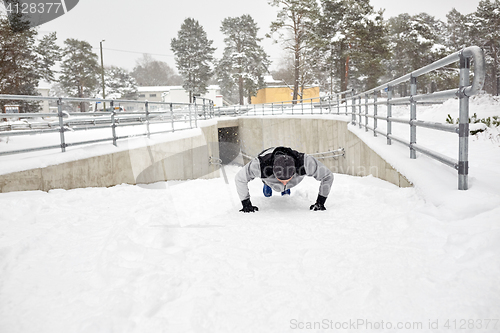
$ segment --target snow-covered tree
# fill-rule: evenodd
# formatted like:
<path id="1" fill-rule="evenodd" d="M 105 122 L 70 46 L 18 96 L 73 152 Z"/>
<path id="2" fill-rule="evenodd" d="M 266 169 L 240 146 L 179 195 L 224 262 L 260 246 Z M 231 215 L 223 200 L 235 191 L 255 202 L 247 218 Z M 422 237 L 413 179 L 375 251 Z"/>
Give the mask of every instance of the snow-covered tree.
<path id="1" fill-rule="evenodd" d="M 293 99 L 297 100 L 299 96 L 299 88 L 301 85 L 301 78 L 305 78 L 309 76 L 304 72 L 310 69 L 306 64 L 304 57 L 311 49 L 314 32 L 314 28 L 317 24 L 319 16 L 319 8 L 316 0 L 269 0 L 271 5 L 279 8 L 276 20 L 271 25 L 271 34 L 278 33 L 278 39 L 283 45 L 285 50 L 292 53 L 294 58 L 293 65 L 294 80 L 293 85 Z"/>
<path id="2" fill-rule="evenodd" d="M 238 96 L 239 104 L 243 106 L 245 94 L 249 99 L 256 94 L 258 89 L 264 86 L 263 76 L 266 72 L 270 62 L 267 55 L 259 43 L 263 38 L 257 38 L 258 28 L 256 23 L 250 15 L 242 15 L 241 17 L 227 18 L 222 21 L 221 32 L 226 36 L 224 40 L 226 45 L 224 50 L 223 57 L 219 62 L 216 71 L 223 94 L 229 97 Z"/>
<path id="3" fill-rule="evenodd" d="M 36 89 L 40 80 L 44 79 L 49 82 L 54 79 L 53 65 L 59 60 L 59 52 L 58 48 L 55 44 L 56 37 L 55 33 L 45 36 L 41 40 L 37 40 L 37 30 L 28 26 L 24 27 L 22 21 L 16 22 L 16 18 L 14 15 L 9 22 L 5 16 L 0 16 L 0 94 L 27 95 L 39 95 Z M 2 109 L 4 105 L 11 104 L 20 105 L 20 112 L 30 112 L 39 110 L 39 102 L 15 101 L 11 101 L 1 100 L 0 105 Z"/>
<path id="4" fill-rule="evenodd" d="M 446 30 L 446 34 L 444 43 L 448 48 L 450 52 L 455 52 L 460 50 L 465 47 L 472 45 L 473 41 L 472 42 L 471 32 L 473 23 L 472 22 L 472 15 L 464 15 L 462 14 L 454 8 L 447 14 Z"/>
<path id="5" fill-rule="evenodd" d="M 235 105 L 239 99 L 238 83 L 232 73 L 232 67 L 230 61 L 224 61 L 224 58 L 223 58 L 217 62 L 215 68 L 215 73 L 217 81 L 225 100 L 230 102 Z"/>
<path id="6" fill-rule="evenodd" d="M 472 17 L 473 26 L 472 31 L 474 42 L 484 50 L 487 64 L 487 75 L 485 85 L 485 89 L 488 93 L 499 95 L 500 93 L 500 0 L 496 0 L 492 1 L 488 0 L 484 0 L 479 2 L 477 10 Z"/>
<path id="7" fill-rule="evenodd" d="M 206 33 L 198 21 L 192 18 L 187 18 L 182 24 L 177 37 L 171 40 L 171 47 L 175 55 L 175 59 L 178 70 L 184 81 L 182 86 L 189 92 L 190 102 L 192 99 L 193 95 L 202 94 L 206 92 L 209 81 L 213 73 L 211 67 L 214 60 L 213 55 L 215 48 L 212 47 L 213 41 L 208 40 Z"/>
<path id="8" fill-rule="evenodd" d="M 83 98 L 93 97 L 98 88 L 99 80 L 100 67 L 97 60 L 98 56 L 92 52 L 92 46 L 87 42 L 69 38 L 64 41 L 65 46 L 62 53 L 63 55 L 61 66 L 61 74 L 59 80 L 62 89 L 64 89 L 69 96 Z M 85 103 L 80 103 L 80 111 L 85 112 Z"/>
<path id="9" fill-rule="evenodd" d="M 35 51 L 39 56 L 39 63 L 40 65 L 38 69 L 39 74 L 42 79 L 48 82 L 52 82 L 55 81 L 55 73 L 53 70 L 53 68 L 57 62 L 61 60 L 61 49 L 56 43 L 57 38 L 55 31 L 49 34 L 44 36 L 35 47 Z"/>
<path id="10" fill-rule="evenodd" d="M 135 79 L 139 86 L 153 86 L 174 85 L 178 85 L 182 84 L 182 78 L 178 75 L 175 72 L 166 62 L 155 60 L 150 54 L 144 54 L 142 58 L 138 59 L 134 68 L 131 74 Z"/>
<path id="11" fill-rule="evenodd" d="M 130 74 L 127 70 L 120 67 L 114 66 L 105 67 L 105 71 L 104 75 L 106 96 L 115 96 L 119 99 L 125 99 L 132 100 L 138 98 L 137 87 L 137 82 Z M 102 92 L 100 88 L 99 93 L 101 96 Z"/>
<path id="12" fill-rule="evenodd" d="M 321 55 L 312 59 L 318 59 L 318 66 L 323 74 L 318 73 L 317 77 L 323 87 L 332 92 L 337 89 L 344 91 L 351 87 L 357 90 L 366 90 L 379 84 L 379 79 L 385 74 L 383 62 L 389 57 L 386 26 L 381 11 L 376 12 L 367 0 L 321 0 L 321 14 L 319 23 L 316 27 L 315 40 L 315 45 Z"/>
<path id="13" fill-rule="evenodd" d="M 392 51 L 392 56 L 388 64 L 388 73 L 390 78 L 395 78 L 411 72 L 429 64 L 445 56 L 448 52 L 444 44 L 444 37 L 446 33 L 446 27 L 443 22 L 425 13 L 421 13 L 416 15 L 403 14 L 389 19 L 389 33 L 390 47 Z M 434 73 L 432 77 L 419 77 L 418 82 L 419 92 L 427 92 L 432 83 L 439 79 L 440 74 Z M 409 93 L 408 89 L 406 85 L 402 85 L 398 87 L 399 94 L 404 95 Z M 442 69 L 440 73 L 446 73 L 446 69 Z"/>
<path id="14" fill-rule="evenodd" d="M 26 29 L 19 32 L 13 32 L 9 22 L 6 18 L 0 18 L 0 93 L 4 94 L 27 95 L 38 95 L 36 88 L 40 79 L 36 69 L 36 55 L 34 51 L 36 31 L 33 29 Z M 9 101 L 5 102 L 4 100 L 0 101 L 2 108 L 6 104 L 21 104 L 21 112 L 33 110 L 34 105 Z"/>

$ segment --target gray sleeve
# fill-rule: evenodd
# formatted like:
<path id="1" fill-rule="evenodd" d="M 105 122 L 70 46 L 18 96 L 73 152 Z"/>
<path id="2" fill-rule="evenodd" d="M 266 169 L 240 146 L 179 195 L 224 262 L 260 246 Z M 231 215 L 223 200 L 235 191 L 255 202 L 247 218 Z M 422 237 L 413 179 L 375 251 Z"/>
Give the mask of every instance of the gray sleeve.
<path id="1" fill-rule="evenodd" d="M 321 182 L 319 190 L 319 195 L 324 197 L 328 197 L 332 186 L 334 177 L 332 172 L 323 164 L 315 158 L 306 154 L 304 156 L 304 164 L 307 175 L 313 177 L 317 180 Z"/>
<path id="2" fill-rule="evenodd" d="M 258 159 L 254 158 L 247 164 L 237 173 L 235 177 L 235 181 L 237 192 L 241 201 L 250 198 L 248 183 L 255 178 L 260 177 L 261 174 L 260 169 L 260 164 Z"/>

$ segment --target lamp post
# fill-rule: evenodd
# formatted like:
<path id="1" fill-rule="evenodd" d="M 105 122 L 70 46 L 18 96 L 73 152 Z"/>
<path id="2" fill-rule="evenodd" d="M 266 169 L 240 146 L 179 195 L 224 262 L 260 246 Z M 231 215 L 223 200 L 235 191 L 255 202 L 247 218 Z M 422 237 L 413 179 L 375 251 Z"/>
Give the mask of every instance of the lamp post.
<path id="1" fill-rule="evenodd" d="M 102 43 L 106 40 L 102 40 L 100 43 L 100 47 L 101 63 L 101 67 L 102 85 L 102 95 L 103 101 L 105 98 L 105 88 L 104 73 L 103 56 Z M 103 102 L 103 110 L 105 113 L 106 109 L 106 104 L 107 103 Z"/>

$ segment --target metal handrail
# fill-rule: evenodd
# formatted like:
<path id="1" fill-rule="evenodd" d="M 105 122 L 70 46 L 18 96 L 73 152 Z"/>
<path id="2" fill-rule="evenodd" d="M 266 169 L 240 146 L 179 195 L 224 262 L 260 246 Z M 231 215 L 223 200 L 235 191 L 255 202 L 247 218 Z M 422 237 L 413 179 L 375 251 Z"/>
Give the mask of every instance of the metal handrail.
<path id="1" fill-rule="evenodd" d="M 387 138 L 387 144 L 390 145 L 392 140 L 402 143 L 410 148 L 410 158 L 415 160 L 417 151 L 453 168 L 458 171 L 458 190 L 465 190 L 469 189 L 468 178 L 468 148 L 469 126 L 469 97 L 475 95 L 482 89 L 485 79 L 485 61 L 482 49 L 476 46 L 471 46 L 450 55 L 431 64 L 416 70 L 411 73 L 367 91 L 352 96 L 352 124 L 373 131 L 374 135 L 381 134 Z M 421 121 L 417 119 L 416 105 L 420 102 L 446 99 L 458 97 L 460 101 L 459 108 L 459 125 L 452 125 Z M 455 160 L 417 144 L 416 128 L 420 126 L 441 131 L 451 132 L 459 134 L 459 157 Z M 457 62 L 461 63 L 459 73 L 460 83 L 458 88 L 427 94 L 417 94 L 417 78 L 425 74 Z M 392 118 L 391 106 L 400 103 L 410 103 L 410 120 Z M 392 135 L 392 122 L 405 123 L 410 125 L 410 141 L 403 140 Z M 377 93 L 383 90 L 388 92 L 387 98 L 384 102 L 387 106 L 387 117 L 377 117 Z M 410 81 L 410 88 L 411 92 L 409 96 L 397 98 L 392 98 L 392 91 L 395 86 L 406 81 Z M 368 125 L 368 109 L 371 104 L 374 109 L 374 125 L 372 129 Z M 377 130 L 377 120 L 385 120 L 387 124 L 387 130 L 385 134 Z M 474 74 L 472 84 L 470 84 L 469 73 L 472 59 L 474 66 Z M 368 103 L 369 94 L 374 96 L 374 103 Z M 365 112 L 362 114 L 362 106 L 365 106 Z M 365 117 L 365 124 L 362 123 L 362 117 Z M 364 96 L 365 104 L 361 101 Z M 357 106 L 355 100 L 359 100 Z"/>
<path id="2" fill-rule="evenodd" d="M 344 148 L 340 148 L 336 150 L 331 150 L 324 152 L 315 153 L 307 154 L 307 155 L 315 157 L 317 159 L 327 159 L 331 158 L 335 159 L 338 157 L 344 157 L 345 159 L 345 150 Z M 240 148 L 240 153 L 244 158 L 251 159 L 255 158 L 255 156 L 251 156 L 247 154 L 242 152 Z"/>
<path id="3" fill-rule="evenodd" d="M 343 148 L 338 148 L 340 149 L 317 153 L 307 154 L 310 156 L 314 156 L 318 159 L 324 159 L 333 158 L 335 159 L 342 156 L 345 158 L 345 149 Z"/>
<path id="4" fill-rule="evenodd" d="M 34 121 L 18 124 L 0 124 L 0 137 L 17 136 L 60 132 L 60 144 L 40 147 L 32 147 L 18 150 L 0 151 L 0 156 L 59 148 L 62 152 L 66 152 L 66 147 L 110 141 L 116 146 L 118 140 L 132 137 L 145 136 L 149 137 L 154 134 L 167 133 L 179 130 L 197 128 L 197 119 L 201 117 L 205 119 L 214 117 L 214 105 L 212 100 L 201 98 L 197 98 L 194 103 L 153 102 L 145 101 L 86 98 L 15 95 L 0 95 L 0 100 L 29 101 L 57 101 L 58 113 L 0 113 L 0 118 L 17 118 L 21 119 L 32 118 L 57 117 L 56 121 Z M 62 110 L 62 102 L 110 102 L 112 112 L 67 112 Z M 111 129 L 109 137 L 99 139 L 66 143 L 65 132 L 72 131 L 89 130 L 93 129 Z M 126 126 L 145 126 L 145 132 L 139 134 L 118 136 L 115 128 Z M 126 112 L 116 112 L 113 108 L 115 103 L 126 104 L 142 104 L 146 111 Z M 149 124 L 163 124 L 171 124 L 171 129 L 152 132 Z M 164 111 L 150 111 L 148 106 L 152 104 L 166 106 Z M 189 123 L 189 127 L 183 128 L 177 128 L 173 125 L 180 122 Z M 196 103 L 201 100 L 202 104 Z"/>
<path id="5" fill-rule="evenodd" d="M 116 103 L 144 103 L 146 112 L 137 121 L 126 124 L 126 120 L 115 112 L 94 114 L 98 116 L 110 116 L 110 120 L 104 123 L 112 128 L 113 137 L 109 139 L 116 145 L 116 140 L 123 138 L 116 135 L 115 128 L 121 126 L 129 126 L 145 123 L 147 128 L 145 135 L 150 136 L 149 125 L 158 112 L 148 110 L 150 104 L 162 104 L 168 106 L 169 110 L 159 114 L 170 114 L 170 123 L 174 132 L 175 115 L 181 114 L 173 109 L 174 105 L 187 105 L 190 125 L 192 129 L 192 107 L 194 107 L 195 128 L 199 115 L 205 119 L 217 116 L 240 115 L 245 114 L 250 116 L 253 108 L 253 115 L 269 115 L 269 107 L 272 115 L 289 112 L 294 116 L 296 108 L 300 108 L 299 114 L 304 115 L 309 104 L 311 115 L 318 109 L 322 115 L 324 108 L 328 109 L 328 114 L 332 114 L 332 106 L 337 109 L 337 114 L 341 114 L 340 109 L 345 108 L 343 114 L 352 116 L 352 124 L 373 132 L 374 136 L 378 134 L 385 136 L 389 146 L 395 141 L 410 147 L 410 158 L 415 160 L 417 151 L 458 170 L 458 188 L 463 191 L 468 189 L 469 98 L 481 91 L 485 80 L 485 61 L 482 49 L 476 46 L 471 46 L 403 76 L 372 89 L 356 94 L 353 89 L 335 93 L 335 105 L 331 95 L 291 101 L 239 106 L 214 108 L 213 101 L 202 99 L 203 104 L 191 104 L 102 99 L 88 99 L 68 97 L 64 98 L 35 96 L 0 95 L 0 99 L 11 100 L 31 100 L 38 101 L 47 100 L 58 101 L 58 125 L 50 124 L 50 129 L 38 131 L 52 132 L 59 131 L 61 138 L 61 150 L 70 145 L 65 143 L 64 132 L 71 129 L 78 130 L 75 125 L 65 119 L 61 106 L 63 102 L 87 102 L 91 101 Z M 416 127 L 423 127 L 459 134 L 459 152 L 458 161 L 416 144 Z M 423 75 L 457 62 L 460 63 L 460 83 L 458 88 L 427 94 L 417 94 L 417 78 Z M 416 119 L 417 104 L 442 103 L 441 100 L 458 97 L 460 101 L 458 125 L 452 125 L 421 121 Z M 392 133 L 392 122 L 409 124 L 410 128 L 410 141 L 395 137 Z M 410 120 L 392 118 L 392 105 L 410 105 Z M 393 98 L 394 87 L 410 80 L 410 96 Z M 46 114 L 2 114 L 0 117 L 41 117 Z M 387 117 L 377 116 L 377 105 L 387 105 Z M 377 127 L 379 120 L 387 122 L 386 132 L 380 131 Z M 472 59 L 474 66 L 474 73 L 472 85 L 469 81 L 469 73 Z M 387 99 L 378 101 L 378 96 L 379 91 L 387 91 Z M 373 126 L 368 125 L 368 118 L 373 119 Z M 17 153 L 34 150 L 29 149 L 15 152 Z M 369 95 L 373 95 L 373 101 L 369 101 Z M 26 133 L 38 133 L 31 129 Z M 370 106 L 373 110 L 373 114 L 369 114 Z M 0 155 L 11 154 L 0 151 Z M 31 127 L 40 125 L 33 122 Z M 364 105 L 365 113 L 361 112 Z M 198 107 L 202 108 L 200 115 Z M 364 116 L 366 122 L 361 122 Z M 0 136 L 5 135 L 0 130 Z"/>
<path id="6" fill-rule="evenodd" d="M 410 158 L 415 160 L 417 151 L 458 170 L 458 190 L 467 190 L 469 186 L 468 181 L 468 167 L 469 107 L 469 98 L 481 90 L 485 81 L 485 61 L 482 49 L 476 46 L 471 46 L 447 56 L 431 64 L 372 89 L 356 94 L 354 90 L 348 90 L 321 97 L 317 103 L 310 102 L 310 113 L 313 114 L 315 109 L 319 109 L 322 115 L 324 108 L 328 109 L 328 114 L 332 114 L 332 107 L 336 109 L 336 114 L 351 115 L 353 125 L 358 124 L 360 128 L 364 127 L 366 131 L 373 131 L 374 137 L 378 134 L 386 136 L 388 146 L 394 141 L 410 147 Z M 416 144 L 416 127 L 423 127 L 436 130 L 459 134 L 459 155 L 457 160 L 448 157 Z M 423 75 L 457 62 L 460 63 L 459 77 L 460 81 L 458 88 L 426 94 L 417 94 L 417 78 Z M 459 124 L 453 125 L 417 120 L 417 105 L 430 104 L 441 104 L 443 100 L 456 97 L 460 99 L 459 114 Z M 254 115 L 258 115 L 257 110 L 262 110 L 259 114 L 269 115 L 269 107 L 273 116 L 276 110 L 281 110 L 281 114 L 290 113 L 294 115 L 294 108 L 299 107 L 302 115 L 308 111 L 304 109 L 305 103 L 295 104 L 286 101 L 282 102 L 253 105 Z M 402 123 L 410 125 L 410 141 L 395 137 L 392 133 L 392 123 Z M 393 105 L 410 105 L 410 120 L 400 119 L 392 117 L 392 109 Z M 393 98 L 393 91 L 395 86 L 410 80 L 410 96 Z M 379 105 L 387 105 L 387 115 L 383 117 L 377 115 Z M 379 120 L 387 122 L 386 132 L 382 132 L 377 128 Z M 474 73 L 472 85 L 469 81 L 469 73 L 472 59 L 474 66 Z M 378 94 L 381 91 L 387 92 L 387 99 L 378 100 Z M 373 119 L 373 126 L 368 126 L 368 118 Z M 370 106 L 374 114 L 368 114 Z M 366 107 L 363 114 L 362 106 Z M 246 114 L 251 115 L 250 109 Z M 374 98 L 369 100 L 370 94 Z M 238 115 L 235 108 L 234 115 Z M 365 122 L 361 121 L 364 116 Z M 341 112 L 341 108 L 346 110 Z"/>

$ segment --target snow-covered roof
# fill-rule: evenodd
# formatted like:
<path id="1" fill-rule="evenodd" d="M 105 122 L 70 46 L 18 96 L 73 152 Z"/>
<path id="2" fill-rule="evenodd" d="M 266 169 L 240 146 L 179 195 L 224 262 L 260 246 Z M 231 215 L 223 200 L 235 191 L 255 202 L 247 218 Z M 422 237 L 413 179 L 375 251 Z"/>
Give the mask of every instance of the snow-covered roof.
<path id="1" fill-rule="evenodd" d="M 181 86 L 137 86 L 138 92 L 164 92 L 172 90 L 183 90 L 185 89 Z M 208 90 L 217 90 L 221 88 L 217 85 L 209 85 L 211 86 L 207 86 Z"/>
<path id="2" fill-rule="evenodd" d="M 163 92 L 173 90 L 179 90 L 183 89 L 182 86 L 138 86 L 137 88 L 138 92 Z"/>
<path id="3" fill-rule="evenodd" d="M 38 85 L 37 89 L 45 89 L 50 90 L 51 88 L 51 84 L 43 80 L 40 80 Z"/>
<path id="4" fill-rule="evenodd" d="M 268 86 L 271 85 L 282 85 L 284 84 L 282 80 L 276 80 L 270 75 L 266 75 L 268 76 L 264 76 L 264 81 Z"/>

